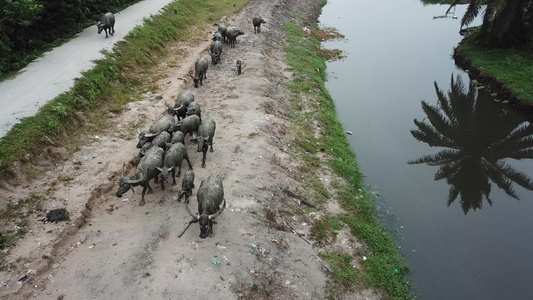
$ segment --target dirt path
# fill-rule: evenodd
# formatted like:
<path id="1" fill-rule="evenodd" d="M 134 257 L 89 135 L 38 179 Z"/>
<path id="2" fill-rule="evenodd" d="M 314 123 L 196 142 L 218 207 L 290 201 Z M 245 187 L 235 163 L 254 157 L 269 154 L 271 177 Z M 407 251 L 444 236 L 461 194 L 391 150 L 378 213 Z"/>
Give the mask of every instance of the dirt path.
<path id="1" fill-rule="evenodd" d="M 5 197 L 10 201 L 18 201 L 31 193 L 46 195 L 47 201 L 33 213 L 25 237 L 10 252 L 8 260 L 13 267 L 0 275 L 3 284 L 0 295 L 4 299 L 260 299 L 324 299 L 327 277 L 323 265 L 317 258 L 317 251 L 307 242 L 310 225 L 316 217 L 315 213 L 300 215 L 295 212 L 299 204 L 282 190 L 298 191 L 297 164 L 287 153 L 292 139 L 284 112 L 288 110 L 288 94 L 284 84 L 292 75 L 285 70 L 281 21 L 291 15 L 293 9 L 307 7 L 309 20 L 315 19 L 319 10 L 311 0 L 297 1 L 262 0 L 255 2 L 240 13 L 222 21 L 245 31 L 235 48 L 225 46 L 220 65 L 210 65 L 204 85 L 195 90 L 191 81 L 181 80 L 193 66 L 195 59 L 206 54 L 211 33 L 207 33 L 204 43 L 193 45 L 181 45 L 189 55 L 177 68 L 165 68 L 169 76 L 160 82 L 161 92 L 144 95 L 143 101 L 130 104 L 129 110 L 118 116 L 104 116 L 118 120 L 116 127 L 93 137 L 89 144 L 64 161 L 57 163 L 37 157 L 29 157 L 44 173 L 35 181 L 6 188 Z M 228 206 L 214 227 L 214 236 L 203 239 L 199 238 L 199 226 L 194 223 L 182 237 L 178 238 L 190 218 L 183 205 L 175 200 L 181 183 L 164 191 L 154 184 L 154 194 L 146 195 L 146 205 L 139 208 L 140 188 L 119 198 L 115 197 L 122 164 L 138 153 L 134 123 L 144 119 L 145 130 L 165 111 L 165 103 L 173 105 L 177 95 L 186 90 L 191 90 L 202 107 L 203 117 L 212 117 L 217 123 L 213 152 L 208 152 L 206 169 L 200 168 L 201 153 L 196 153 L 196 143 L 186 141 L 196 176 L 196 188 L 210 173 L 222 177 Z M 65 206 L 71 215 L 71 222 L 45 223 L 40 221 L 48 210 Z M 250 18 L 259 13 L 266 21 L 261 34 L 254 34 Z M 237 59 L 244 60 L 243 75 L 238 75 L 233 70 Z M 47 157 L 54 157 L 54 149 L 47 152 Z M 193 197 L 191 209 L 196 210 L 196 201 Z"/>

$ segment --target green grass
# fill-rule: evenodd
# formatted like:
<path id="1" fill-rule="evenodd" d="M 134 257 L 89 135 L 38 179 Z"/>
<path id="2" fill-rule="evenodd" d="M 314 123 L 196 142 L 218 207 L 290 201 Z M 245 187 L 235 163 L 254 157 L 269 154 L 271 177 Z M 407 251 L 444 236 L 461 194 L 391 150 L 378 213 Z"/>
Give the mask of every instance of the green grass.
<path id="1" fill-rule="evenodd" d="M 494 76 L 500 81 L 508 85 L 512 90 L 517 98 L 521 100 L 526 100 L 533 105 L 533 86 L 531 82 L 533 78 L 533 44 L 511 49 L 488 49 L 478 46 L 470 40 L 466 40 L 460 45 L 458 49 L 463 56 L 475 65 L 490 74 Z"/>
<path id="2" fill-rule="evenodd" d="M 126 103 L 139 100 L 142 92 L 155 89 L 155 77 L 150 83 L 143 74 L 158 63 L 167 53 L 166 43 L 177 41 L 187 41 L 194 40 L 202 30 L 224 16 L 240 10 L 249 0 L 184 0 L 171 3 L 163 10 L 162 14 L 145 19 L 145 25 L 136 27 L 123 41 L 117 43 L 113 53 L 105 53 L 105 58 L 97 62 L 96 67 L 84 73 L 71 90 L 57 97 L 43 107 L 36 116 L 25 118 L 0 140 L 0 177 L 5 180 L 13 175 L 11 164 L 26 153 L 37 153 L 46 145 L 52 144 L 56 145 L 70 143 L 74 136 L 95 131 L 109 125 L 104 117 L 109 112 L 120 113 Z"/>
<path id="3" fill-rule="evenodd" d="M 350 263 L 356 253 L 351 254 L 331 252 L 324 254 L 323 258 L 330 263 L 335 272 L 331 274 L 333 286 L 329 288 L 328 298 L 333 299 L 341 298 L 339 291 L 352 290 L 368 287 L 380 289 L 391 299 L 414 299 L 413 295 L 408 292 L 410 284 L 406 276 L 409 269 L 400 253 L 392 235 L 378 219 L 376 205 L 370 194 L 364 190 L 363 174 L 359 171 L 355 155 L 351 149 L 341 124 L 337 118 L 334 104 L 324 84 L 326 80 L 326 65 L 324 59 L 316 49 L 320 49 L 320 41 L 316 39 L 308 39 L 302 35 L 302 27 L 287 22 L 284 26 L 289 42 L 285 47 L 290 68 L 297 74 L 296 78 L 287 84 L 290 91 L 293 110 L 291 114 L 291 129 L 296 139 L 292 151 L 302 161 L 299 170 L 302 175 L 303 186 L 312 188 L 306 189 L 307 193 L 314 193 L 313 198 L 328 200 L 333 193 L 346 213 L 336 216 L 325 216 L 316 222 L 312 230 L 314 238 L 320 243 L 328 243 L 343 226 L 347 226 L 357 239 L 364 244 L 365 254 L 368 258 L 364 263 L 361 271 L 355 270 Z M 344 182 L 335 182 L 328 188 L 317 178 L 321 175 L 316 172 L 324 165 L 342 178 Z M 322 152 L 327 156 L 327 161 L 321 160 L 317 154 Z M 317 126 L 320 130 L 319 138 L 314 135 Z M 310 108 L 314 112 L 307 112 Z"/>

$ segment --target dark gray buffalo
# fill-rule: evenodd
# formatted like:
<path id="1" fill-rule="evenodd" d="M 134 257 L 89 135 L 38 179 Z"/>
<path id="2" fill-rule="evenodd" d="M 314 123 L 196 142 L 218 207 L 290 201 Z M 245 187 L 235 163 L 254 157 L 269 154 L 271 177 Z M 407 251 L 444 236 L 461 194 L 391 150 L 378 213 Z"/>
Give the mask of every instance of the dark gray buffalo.
<path id="1" fill-rule="evenodd" d="M 190 73 L 189 74 L 192 78 L 193 79 L 195 88 L 198 88 L 198 83 L 200 83 L 200 85 L 203 85 L 203 79 L 207 79 L 206 74 L 206 73 L 208 69 L 208 59 L 205 57 L 201 57 L 196 61 L 195 65 L 195 69 L 194 76 Z"/>
<path id="2" fill-rule="evenodd" d="M 212 39 L 214 41 L 221 41 L 221 42 L 223 41 L 223 37 L 221 33 L 218 31 L 214 33 Z"/>
<path id="3" fill-rule="evenodd" d="M 183 132 L 185 138 L 189 133 L 192 137 L 196 134 L 201 123 L 200 118 L 196 115 L 190 115 L 180 121 L 176 123 L 177 129 L 182 132 Z"/>
<path id="4" fill-rule="evenodd" d="M 184 136 L 183 132 L 182 132 L 178 130 L 178 131 L 173 132 L 172 135 L 170 143 L 172 143 L 172 144 L 180 142 L 180 143 L 185 144 L 184 141 Z"/>
<path id="5" fill-rule="evenodd" d="M 222 42 L 227 42 L 226 32 L 227 30 L 227 26 L 223 24 L 220 24 L 218 27 L 218 32 L 221 34 L 222 38 Z"/>
<path id="6" fill-rule="evenodd" d="M 194 218 L 191 222 L 199 222 L 200 226 L 200 238 L 205 238 L 213 233 L 212 225 L 217 223 L 213 220 L 220 215 L 224 210 L 226 206 L 226 202 L 224 198 L 224 192 L 222 182 L 222 180 L 212 175 L 210 175 L 207 179 L 203 179 L 197 192 L 198 208 L 198 214 L 193 214 L 187 203 L 186 208 L 187 212 Z M 222 207 L 219 206 L 223 203 Z"/>
<path id="7" fill-rule="evenodd" d="M 175 109 L 169 107 L 166 114 L 162 117 L 153 123 L 148 132 L 149 133 L 141 132 L 137 126 L 137 130 L 139 137 L 139 141 L 136 148 L 141 148 L 145 143 L 150 142 L 163 131 L 174 131 L 175 127 L 175 121 L 174 117 L 175 113 Z"/>
<path id="8" fill-rule="evenodd" d="M 202 163 L 202 168 L 205 168 L 206 154 L 209 147 L 211 153 L 213 150 L 213 138 L 215 133 L 216 127 L 216 123 L 212 118 L 208 117 L 203 120 L 200 125 L 198 129 L 197 138 L 198 147 L 197 148 L 197 152 L 203 152 Z"/>
<path id="9" fill-rule="evenodd" d="M 189 103 L 193 102 L 195 99 L 194 95 L 189 91 L 185 91 L 179 95 L 175 103 L 174 107 L 175 113 L 178 119 L 178 121 L 186 116 L 186 114 Z"/>
<path id="10" fill-rule="evenodd" d="M 214 41 L 210 46 L 210 48 L 208 52 L 211 57 L 212 61 L 212 64 L 215 65 L 220 62 L 220 58 L 222 51 L 222 42 L 220 41 Z"/>
<path id="11" fill-rule="evenodd" d="M 147 152 L 145 156 L 140 160 L 135 173 L 130 177 L 124 177 L 124 165 L 123 165 L 121 178 L 119 182 L 119 188 L 116 194 L 116 196 L 120 198 L 125 193 L 134 187 L 140 185 L 143 187 L 141 199 L 138 206 L 143 206 L 145 203 L 144 197 L 147 190 L 150 195 L 153 191 L 149 183 L 151 179 L 156 179 L 160 172 L 157 170 L 163 166 L 163 158 L 164 150 L 161 148 L 152 146 Z M 164 187 L 161 181 L 162 188 Z"/>
<path id="12" fill-rule="evenodd" d="M 182 180 L 182 188 L 179 194 L 178 200 L 176 201 L 181 202 L 182 197 L 185 196 L 185 203 L 189 204 L 189 199 L 192 195 L 192 191 L 195 187 L 194 182 L 195 175 L 193 171 L 191 170 L 187 170 L 189 171 L 186 171 L 184 176 Z"/>
<path id="13" fill-rule="evenodd" d="M 173 181 L 172 185 L 176 186 L 176 174 L 175 169 L 178 168 L 177 177 L 180 177 L 181 173 L 181 168 L 182 162 L 184 159 L 188 162 L 189 169 L 193 169 L 192 165 L 191 165 L 187 151 L 184 145 L 180 142 L 173 144 L 168 144 L 167 149 L 164 155 L 164 160 L 162 168 L 157 168 L 160 172 L 161 182 L 162 180 L 161 186 L 164 191 L 164 185 L 168 180 L 168 176 L 171 171 Z"/>
<path id="14" fill-rule="evenodd" d="M 240 75 L 242 71 L 242 62 L 240 59 L 236 61 L 237 73 L 237 75 Z"/>
<path id="15" fill-rule="evenodd" d="M 147 151 L 154 145 L 158 146 L 164 150 L 166 150 L 167 144 L 167 143 L 171 142 L 171 136 L 169 132 L 164 131 L 159 134 L 160 135 L 155 136 L 151 142 L 147 142 L 143 144 L 139 153 L 133 160 L 134 164 L 137 166 L 142 158 L 143 157 L 145 156 Z"/>
<path id="16" fill-rule="evenodd" d="M 200 104 L 196 101 L 194 101 L 190 103 L 187 109 L 186 115 L 188 116 L 193 115 L 197 115 L 200 119 L 201 122 L 201 108 Z"/>
<path id="17" fill-rule="evenodd" d="M 98 34 L 101 34 L 102 30 L 104 30 L 106 34 L 106 38 L 108 38 L 108 29 L 110 35 L 113 36 L 115 32 L 114 28 L 115 20 L 115 16 L 110 12 L 106 12 L 108 13 L 105 13 L 101 20 L 101 21 L 96 24 L 98 29 Z"/>
<path id="18" fill-rule="evenodd" d="M 267 22 L 259 16 L 257 15 L 255 15 L 252 20 L 253 28 L 254 26 L 254 31 L 256 34 L 261 32 L 261 24 L 265 24 Z"/>
<path id="19" fill-rule="evenodd" d="M 228 27 L 226 31 L 226 36 L 230 45 L 230 47 L 235 47 L 237 37 L 240 35 L 244 35 L 244 32 L 238 29 L 232 27 Z"/>

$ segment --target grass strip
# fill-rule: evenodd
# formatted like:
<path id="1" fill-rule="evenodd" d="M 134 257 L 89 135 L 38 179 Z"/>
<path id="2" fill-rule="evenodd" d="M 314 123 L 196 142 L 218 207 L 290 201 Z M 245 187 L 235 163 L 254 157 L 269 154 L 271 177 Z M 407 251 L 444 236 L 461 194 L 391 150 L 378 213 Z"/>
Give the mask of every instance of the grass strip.
<path id="1" fill-rule="evenodd" d="M 351 263 L 357 253 L 350 254 L 331 252 L 323 254 L 322 258 L 329 262 L 335 272 L 330 275 L 334 286 L 329 288 L 328 298 L 333 299 L 342 298 L 344 291 L 354 291 L 365 287 L 376 288 L 384 292 L 390 299 L 415 299 L 409 292 L 410 284 L 406 276 L 409 268 L 402 257 L 392 236 L 378 219 L 376 205 L 371 195 L 364 190 L 363 176 L 358 167 L 355 156 L 345 135 L 342 124 L 338 121 L 333 101 L 325 87 L 326 75 L 326 64 L 320 48 L 320 39 L 305 36 L 302 27 L 292 23 L 285 23 L 284 27 L 288 38 L 288 43 L 285 48 L 290 68 L 296 73 L 296 78 L 287 84 L 290 91 L 293 110 L 291 117 L 291 129 L 296 139 L 295 154 L 303 161 L 299 169 L 302 174 L 303 185 L 313 187 L 315 192 L 314 197 L 326 201 L 329 197 L 323 193 L 329 190 L 324 185 L 317 187 L 315 183 L 320 175 L 317 166 L 323 163 L 324 158 L 319 158 L 323 152 L 326 158 L 325 165 L 344 181 L 332 183 L 329 194 L 335 194 L 346 214 L 324 216 L 314 224 L 314 237 L 318 242 L 329 243 L 343 226 L 348 226 L 352 234 L 369 249 L 368 259 L 362 264 L 361 270 L 354 268 Z M 316 128 L 320 129 L 320 135 L 315 134 Z M 314 30 L 319 30 L 316 24 Z"/>

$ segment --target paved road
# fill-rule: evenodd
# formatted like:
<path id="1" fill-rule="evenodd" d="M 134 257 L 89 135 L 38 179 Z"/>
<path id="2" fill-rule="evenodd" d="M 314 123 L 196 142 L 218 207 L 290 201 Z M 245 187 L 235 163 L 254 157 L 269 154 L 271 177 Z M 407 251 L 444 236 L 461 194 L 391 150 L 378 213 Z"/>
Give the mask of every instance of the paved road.
<path id="1" fill-rule="evenodd" d="M 91 69 L 94 65 L 93 61 L 103 57 L 101 50 L 111 50 L 116 42 L 121 40 L 136 26 L 142 24 L 144 17 L 157 14 L 159 10 L 175 0 L 144 0 L 116 14 L 115 35 L 106 39 L 104 31 L 99 36 L 96 26 L 89 27 L 68 42 L 48 52 L 22 70 L 20 74 L 14 78 L 0 83 L 0 137 L 4 136 L 9 130 L 23 118 L 35 115 L 42 106 L 62 93 L 68 91 L 74 84 L 74 79 L 80 77 L 82 72 Z"/>

